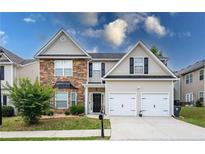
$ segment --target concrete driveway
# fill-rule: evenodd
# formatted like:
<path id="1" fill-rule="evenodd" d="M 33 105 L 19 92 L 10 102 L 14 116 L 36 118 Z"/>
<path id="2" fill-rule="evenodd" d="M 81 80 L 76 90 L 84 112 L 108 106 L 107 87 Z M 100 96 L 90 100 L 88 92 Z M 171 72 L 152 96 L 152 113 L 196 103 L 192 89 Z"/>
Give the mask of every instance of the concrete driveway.
<path id="1" fill-rule="evenodd" d="M 205 140 L 205 128 L 200 127 L 169 117 L 141 117 L 143 118 L 137 117 L 110 117 L 111 125 L 111 140 Z"/>

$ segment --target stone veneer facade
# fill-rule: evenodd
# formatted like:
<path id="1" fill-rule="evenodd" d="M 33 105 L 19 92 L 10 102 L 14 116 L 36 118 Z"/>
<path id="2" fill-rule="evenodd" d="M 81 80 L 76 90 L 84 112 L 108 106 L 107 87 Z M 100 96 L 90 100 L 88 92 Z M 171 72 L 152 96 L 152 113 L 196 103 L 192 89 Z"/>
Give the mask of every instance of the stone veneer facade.
<path id="1" fill-rule="evenodd" d="M 84 89 L 83 84 L 86 83 L 87 77 L 87 60 L 83 59 L 73 59 L 73 76 L 71 77 L 66 77 L 62 76 L 60 77 L 54 76 L 54 59 L 40 59 L 39 64 L 40 62 L 40 83 L 43 84 L 47 84 L 53 86 L 54 86 L 56 81 L 70 81 L 72 85 L 76 87 L 77 89 L 78 90 L 68 89 L 58 89 L 61 91 L 67 91 L 69 95 L 68 96 L 69 103 L 70 101 L 70 92 L 73 91 L 77 91 L 77 102 L 80 103 L 81 103 L 84 105 L 85 96 L 84 98 Z M 70 107 L 70 104 L 69 105 Z"/>

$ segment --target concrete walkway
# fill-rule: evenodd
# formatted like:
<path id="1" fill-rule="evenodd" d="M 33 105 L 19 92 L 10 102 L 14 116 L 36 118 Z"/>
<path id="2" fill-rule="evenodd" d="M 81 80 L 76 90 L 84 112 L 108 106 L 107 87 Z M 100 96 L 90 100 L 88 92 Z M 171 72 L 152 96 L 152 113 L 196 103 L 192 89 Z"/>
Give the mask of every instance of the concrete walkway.
<path id="1" fill-rule="evenodd" d="M 205 128 L 204 128 L 184 122 L 170 117 L 141 117 L 143 118 L 137 117 L 110 117 L 111 123 L 112 132 L 111 133 L 111 140 L 164 140 L 204 140 L 205 142 Z"/>
<path id="2" fill-rule="evenodd" d="M 96 129 L 92 130 L 62 130 L 40 131 L 14 131 L 0 132 L 0 138 L 18 138 L 35 137 L 92 137 L 101 136 L 101 131 L 99 129 Z M 105 136 L 110 136 L 110 129 L 106 129 L 105 132 Z"/>

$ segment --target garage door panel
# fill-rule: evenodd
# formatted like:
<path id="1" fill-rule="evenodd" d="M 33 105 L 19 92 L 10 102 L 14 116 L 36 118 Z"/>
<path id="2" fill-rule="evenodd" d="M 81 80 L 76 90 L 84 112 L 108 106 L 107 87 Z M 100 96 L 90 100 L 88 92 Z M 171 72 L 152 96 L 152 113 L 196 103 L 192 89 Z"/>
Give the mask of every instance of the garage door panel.
<path id="1" fill-rule="evenodd" d="M 143 116 L 169 116 L 169 102 L 168 93 L 143 93 L 141 99 L 141 107 Z"/>
<path id="2" fill-rule="evenodd" d="M 136 94 L 132 93 L 111 93 L 109 98 L 110 114 L 111 115 L 115 115 L 130 116 L 134 116 L 132 115 L 136 116 Z"/>

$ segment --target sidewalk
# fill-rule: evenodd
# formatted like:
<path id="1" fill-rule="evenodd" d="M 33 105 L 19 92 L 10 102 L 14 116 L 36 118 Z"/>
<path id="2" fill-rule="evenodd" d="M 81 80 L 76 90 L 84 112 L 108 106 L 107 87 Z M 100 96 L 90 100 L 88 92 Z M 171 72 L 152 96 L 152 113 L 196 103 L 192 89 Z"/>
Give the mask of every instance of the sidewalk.
<path id="1" fill-rule="evenodd" d="M 92 137 L 101 136 L 101 130 L 99 129 L 95 129 L 91 130 L 63 130 L 39 131 L 14 131 L 0 132 L 0 138 L 18 138 L 35 137 Z M 109 133 L 111 133 L 110 129 L 105 129 L 105 133 L 104 131 L 105 136 L 110 136 L 111 134 Z"/>

